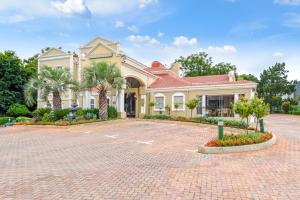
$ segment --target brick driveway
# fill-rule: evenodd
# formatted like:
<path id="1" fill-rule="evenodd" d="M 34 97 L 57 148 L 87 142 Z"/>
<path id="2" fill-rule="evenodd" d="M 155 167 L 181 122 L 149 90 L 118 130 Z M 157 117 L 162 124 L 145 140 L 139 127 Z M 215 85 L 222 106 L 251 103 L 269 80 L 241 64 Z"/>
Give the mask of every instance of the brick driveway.
<path id="1" fill-rule="evenodd" d="M 182 124 L 178 123 L 162 123 L 146 121 L 127 120 L 77 126 L 66 128 L 39 128 L 19 126 L 0 129 L 0 199 L 300 199 L 300 117 L 279 115 L 274 115 L 266 118 L 269 129 L 276 133 L 279 141 L 272 148 L 257 152 L 220 155 L 206 155 L 195 153 L 198 144 L 203 143 L 216 134 L 216 128 L 211 126 Z"/>

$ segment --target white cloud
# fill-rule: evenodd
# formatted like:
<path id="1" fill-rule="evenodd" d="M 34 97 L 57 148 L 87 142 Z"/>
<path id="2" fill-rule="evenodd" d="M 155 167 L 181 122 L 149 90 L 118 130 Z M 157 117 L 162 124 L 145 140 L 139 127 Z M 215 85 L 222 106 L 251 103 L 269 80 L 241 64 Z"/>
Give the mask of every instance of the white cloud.
<path id="1" fill-rule="evenodd" d="M 177 36 L 179 37 L 175 37 L 174 40 L 173 44 L 176 46 L 193 46 L 198 44 L 198 42 L 196 38 L 190 38 L 190 39 L 184 36 Z"/>
<path id="2" fill-rule="evenodd" d="M 123 21 L 119 21 L 119 20 L 115 22 L 115 27 L 117 28 L 121 28 L 125 26 L 124 22 Z"/>
<path id="3" fill-rule="evenodd" d="M 139 28 L 137 26 L 133 25 L 131 26 L 130 27 L 129 25 L 128 30 L 134 33 L 138 33 L 139 32 Z"/>
<path id="4" fill-rule="evenodd" d="M 24 15 L 22 15 L 16 14 L 18 15 L 4 16 L 0 16 L 0 23 L 9 23 L 7 24 L 13 23 L 17 23 L 27 21 L 31 19 L 32 19 L 32 17 Z"/>
<path id="5" fill-rule="evenodd" d="M 300 27 L 300 14 L 294 13 L 288 13 L 285 15 L 287 18 L 283 23 L 283 25 L 289 27 L 293 28 L 297 28 Z"/>
<path id="6" fill-rule="evenodd" d="M 131 35 L 127 37 L 126 40 L 131 42 L 135 44 L 142 45 L 156 45 L 160 43 L 158 40 L 147 35 Z"/>
<path id="7" fill-rule="evenodd" d="M 149 5 L 158 3 L 158 0 L 139 0 L 139 7 L 142 8 L 143 8 Z"/>
<path id="8" fill-rule="evenodd" d="M 140 10 L 152 5 L 156 4 L 160 1 L 156 0 L 91 0 L 6 0 L 0 2 L 0 23 L 14 23 L 39 18 L 50 17 L 73 16 L 90 17 L 91 14 L 96 15 L 109 16 L 122 14 Z M 14 14 L 11 12 L 14 11 Z"/>
<path id="9" fill-rule="evenodd" d="M 162 32 L 158 32 L 157 36 L 160 37 L 162 37 L 166 34 Z"/>
<path id="10" fill-rule="evenodd" d="M 210 46 L 206 49 L 208 50 L 205 50 L 207 53 L 218 54 L 236 53 L 237 51 L 235 47 L 231 45 L 225 45 L 222 47 L 214 46 Z"/>
<path id="11" fill-rule="evenodd" d="M 276 0 L 273 2 L 277 4 L 288 5 L 292 5 L 293 6 L 300 5 L 300 0 Z"/>
<path id="12" fill-rule="evenodd" d="M 54 8 L 61 12 L 62 14 L 70 16 L 77 15 L 89 17 L 91 13 L 90 12 L 88 8 L 85 4 L 83 0 L 66 0 L 65 2 L 57 1 L 52 1 L 51 4 Z"/>
<path id="13" fill-rule="evenodd" d="M 283 57 L 285 55 L 281 52 L 275 52 L 271 55 L 274 57 Z"/>

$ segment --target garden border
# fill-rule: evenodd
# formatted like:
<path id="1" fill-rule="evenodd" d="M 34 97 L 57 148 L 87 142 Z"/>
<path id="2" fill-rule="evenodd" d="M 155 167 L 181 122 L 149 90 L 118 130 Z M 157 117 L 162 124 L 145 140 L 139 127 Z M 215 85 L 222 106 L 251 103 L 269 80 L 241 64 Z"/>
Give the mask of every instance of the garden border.
<path id="1" fill-rule="evenodd" d="M 198 153 L 209 154 L 214 154 L 233 153 L 237 153 L 242 152 L 255 151 L 264 149 L 268 148 L 272 146 L 276 143 L 276 137 L 273 133 L 272 135 L 272 138 L 269 140 L 262 143 L 247 145 L 234 146 L 224 147 L 208 147 L 204 145 L 199 146 L 198 149 Z"/>

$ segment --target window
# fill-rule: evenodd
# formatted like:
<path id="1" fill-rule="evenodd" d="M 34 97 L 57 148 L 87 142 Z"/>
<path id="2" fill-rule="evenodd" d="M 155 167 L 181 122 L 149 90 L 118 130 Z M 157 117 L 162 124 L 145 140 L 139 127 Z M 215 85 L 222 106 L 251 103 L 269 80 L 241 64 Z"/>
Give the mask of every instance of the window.
<path id="1" fill-rule="evenodd" d="M 90 108 L 93 108 L 91 109 L 95 108 L 95 98 L 92 97 L 90 100 Z"/>
<path id="2" fill-rule="evenodd" d="M 165 96 L 162 94 L 156 94 L 155 97 L 155 103 L 154 110 L 157 111 L 164 111 L 165 109 Z"/>
<path id="3" fill-rule="evenodd" d="M 172 110 L 177 111 L 184 111 L 185 109 L 185 95 L 182 93 L 175 93 L 172 97 Z"/>

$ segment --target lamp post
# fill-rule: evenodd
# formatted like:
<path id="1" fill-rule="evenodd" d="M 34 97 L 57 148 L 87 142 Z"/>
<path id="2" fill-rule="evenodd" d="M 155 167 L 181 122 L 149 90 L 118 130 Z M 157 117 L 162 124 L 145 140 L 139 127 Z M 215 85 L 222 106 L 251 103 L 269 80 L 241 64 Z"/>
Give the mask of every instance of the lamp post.
<path id="1" fill-rule="evenodd" d="M 222 140 L 224 136 L 224 121 L 223 120 L 219 120 L 218 123 L 218 140 Z"/>

